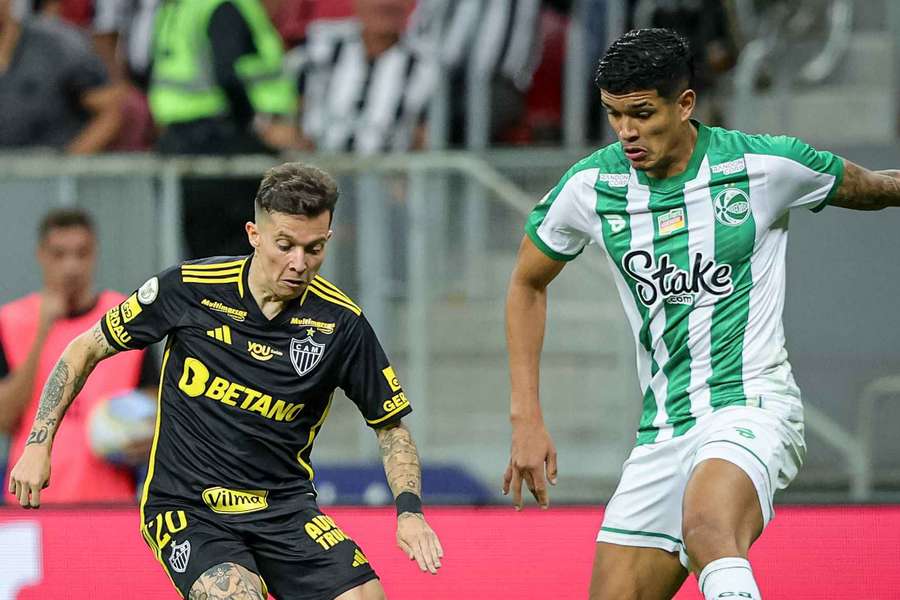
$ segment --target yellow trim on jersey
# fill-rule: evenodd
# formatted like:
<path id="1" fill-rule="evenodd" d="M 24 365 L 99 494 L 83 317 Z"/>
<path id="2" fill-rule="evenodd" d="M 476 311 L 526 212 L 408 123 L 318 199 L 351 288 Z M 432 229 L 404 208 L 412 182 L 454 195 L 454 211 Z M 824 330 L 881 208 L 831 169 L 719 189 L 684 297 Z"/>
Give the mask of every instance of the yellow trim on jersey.
<path id="1" fill-rule="evenodd" d="M 378 424 L 394 416 L 409 406 L 408 402 L 404 404 L 393 410 L 386 415 L 377 419 L 373 420 L 366 419 L 366 422 L 371 425 Z"/>
<path id="2" fill-rule="evenodd" d="M 154 434 L 151 449 L 147 476 L 145 480 L 139 508 L 141 524 L 140 529 L 142 535 L 147 541 L 157 560 L 160 564 L 179 596 L 184 598 L 171 575 L 162 557 L 162 551 L 156 545 L 146 527 L 145 506 L 148 496 L 149 488 L 154 471 L 155 457 L 159 436 L 161 417 L 161 397 L 166 368 L 170 350 L 170 341 L 166 347 L 162 363 L 157 401 L 157 414 Z"/>
<path id="3" fill-rule="evenodd" d="M 332 292 L 321 286 L 315 280 L 308 285 L 308 289 L 321 298 L 328 301 L 352 311 L 356 316 L 361 316 L 361 309 L 351 302 L 335 296 Z"/>
<path id="4" fill-rule="evenodd" d="M 159 436 L 161 417 L 161 396 L 164 383 L 165 371 L 170 352 L 171 342 L 171 337 L 167 343 L 162 363 L 161 370 L 157 401 L 157 414 L 154 435 L 152 443 L 147 476 L 145 480 L 140 503 L 140 509 L 141 527 L 145 527 L 145 514 L 144 509 L 148 496 L 150 484 L 154 473 L 155 457 Z"/>
<path id="5" fill-rule="evenodd" d="M 241 270 L 240 266 L 230 267 L 224 269 L 212 271 L 206 270 L 196 270 L 186 267 L 182 267 L 181 271 L 182 275 L 188 275 L 202 277 L 213 277 L 239 274 Z"/>
<path id="6" fill-rule="evenodd" d="M 246 258 L 242 258 L 237 260 L 219 263 L 209 264 L 182 264 L 181 266 L 182 270 L 186 269 L 197 270 L 212 270 L 223 269 L 229 267 L 235 267 L 246 261 Z"/>
<path id="7" fill-rule="evenodd" d="M 114 342 L 120 346 L 119 350 L 130 350 L 130 348 L 122 342 L 115 330 L 110 321 L 110 314 L 111 310 L 119 310 L 118 305 L 106 313 L 105 318 L 107 329 Z"/>
<path id="8" fill-rule="evenodd" d="M 240 284 L 240 278 L 235 276 L 218 278 L 202 278 L 190 276 L 186 276 L 182 275 L 182 283 L 198 283 L 205 284 L 228 283 L 236 283 Z"/>
<path id="9" fill-rule="evenodd" d="M 357 307 L 353 306 L 326 294 L 326 293 L 319 288 L 315 286 L 311 283 L 308 289 L 321 298 L 325 300 L 340 306 L 349 310 L 358 316 L 362 313 Z"/>
<path id="10" fill-rule="evenodd" d="M 311 466 L 302 459 L 302 455 L 312 444 L 316 436 L 318 430 L 324 422 L 330 410 L 330 408 L 333 398 L 334 392 L 331 393 L 325 409 L 319 421 L 310 428 L 308 443 L 296 454 L 297 461 L 306 469 L 309 475 L 309 480 L 312 481 L 314 477 L 314 471 Z"/>
<path id="11" fill-rule="evenodd" d="M 184 598 L 171 575 L 167 566 L 162 557 L 162 550 L 157 546 L 150 533 L 142 523 L 141 532 L 143 538 L 144 538 L 155 558 L 160 564 L 179 596 L 179 597 Z"/>
<path id="12" fill-rule="evenodd" d="M 181 277 L 182 283 L 219 284 L 235 283 L 238 287 L 239 295 L 243 298 L 243 272 L 247 259 L 243 259 L 214 264 L 187 264 L 181 265 Z"/>
<path id="13" fill-rule="evenodd" d="M 238 289 L 240 298 L 244 298 L 243 275 L 244 269 L 245 269 L 249 258 L 245 258 L 241 263 L 241 267 L 240 271 L 238 275 Z"/>
<path id="14" fill-rule="evenodd" d="M 320 286 L 336 295 L 348 303 L 358 307 L 354 301 L 336 286 L 317 273 L 313 281 L 319 282 Z"/>

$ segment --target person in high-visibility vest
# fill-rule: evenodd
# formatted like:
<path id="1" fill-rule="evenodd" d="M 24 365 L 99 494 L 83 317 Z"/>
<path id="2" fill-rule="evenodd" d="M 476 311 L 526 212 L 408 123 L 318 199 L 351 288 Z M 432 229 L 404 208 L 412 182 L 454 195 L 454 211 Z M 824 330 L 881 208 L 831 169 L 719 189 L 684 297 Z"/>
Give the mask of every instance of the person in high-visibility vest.
<path id="1" fill-rule="evenodd" d="M 283 70 L 283 43 L 259 0 L 165 0 L 157 14 L 149 95 L 149 103 L 154 120 L 163 129 L 158 148 L 165 153 L 199 153 L 222 154 L 261 152 L 295 147 L 299 140 L 294 123 L 298 103 L 296 86 Z"/>
<path id="2" fill-rule="evenodd" d="M 156 149 L 165 154 L 192 154 L 226 155 L 267 153 L 301 147 L 296 114 L 298 103 L 296 84 L 283 70 L 283 44 L 260 0 L 163 0 L 156 16 L 153 53 L 148 99 L 155 122 L 162 129 Z M 243 254 L 247 248 L 242 226 L 252 216 L 246 212 L 246 200 L 255 194 L 258 178 L 216 179 L 186 176 L 182 181 L 182 221 L 186 236 L 186 257 Z"/>

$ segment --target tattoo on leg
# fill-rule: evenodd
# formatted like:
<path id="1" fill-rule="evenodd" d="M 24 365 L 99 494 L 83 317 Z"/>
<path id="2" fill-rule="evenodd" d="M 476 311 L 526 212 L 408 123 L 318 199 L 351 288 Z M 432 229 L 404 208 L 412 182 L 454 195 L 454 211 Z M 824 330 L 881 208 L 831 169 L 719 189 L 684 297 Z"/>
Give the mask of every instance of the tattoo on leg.
<path id="1" fill-rule="evenodd" d="M 192 586 L 189 595 L 189 600 L 266 600 L 262 594 L 259 577 L 248 570 L 233 563 L 223 563 L 210 568 L 197 579 Z"/>

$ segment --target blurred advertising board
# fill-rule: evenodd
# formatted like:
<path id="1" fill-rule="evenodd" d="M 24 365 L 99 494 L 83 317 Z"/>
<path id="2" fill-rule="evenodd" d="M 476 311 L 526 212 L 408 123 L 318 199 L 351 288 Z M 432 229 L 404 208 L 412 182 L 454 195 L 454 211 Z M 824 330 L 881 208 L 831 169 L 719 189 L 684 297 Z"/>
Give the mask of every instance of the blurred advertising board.
<path id="1" fill-rule="evenodd" d="M 530 508 L 518 514 L 508 507 L 472 508 L 428 508 L 427 517 L 440 536 L 445 550 L 444 566 L 437 576 L 422 573 L 395 547 L 394 510 L 387 508 L 330 507 L 325 509 L 349 535 L 358 541 L 381 577 L 390 600 L 495 600 L 507 598 L 544 600 L 586 598 L 594 547 L 594 538 L 602 518 L 602 510 L 588 507 L 555 507 L 546 512 Z M 0 509 L 0 600 L 76 600 L 102 598 L 154 599 L 179 597 L 139 535 L 137 508 L 43 508 L 32 512 L 9 507 Z M 830 507 L 779 507 L 775 519 L 750 554 L 764 598 L 794 598 L 886 600 L 900 598 L 900 506 Z M 693 578 L 688 578 L 677 600 L 700 598 Z"/>

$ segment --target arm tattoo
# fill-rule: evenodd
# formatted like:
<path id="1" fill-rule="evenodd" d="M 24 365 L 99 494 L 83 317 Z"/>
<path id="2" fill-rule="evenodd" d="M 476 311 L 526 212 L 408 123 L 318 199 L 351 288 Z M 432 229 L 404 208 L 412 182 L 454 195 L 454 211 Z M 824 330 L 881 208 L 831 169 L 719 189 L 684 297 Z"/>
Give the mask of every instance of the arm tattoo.
<path id="1" fill-rule="evenodd" d="M 395 498 L 401 493 L 408 492 L 421 496 L 421 472 L 419 459 L 416 446 L 409 431 L 403 424 L 391 427 L 387 427 L 377 430 L 378 441 L 386 475 L 389 485 Z"/>
<path id="2" fill-rule="evenodd" d="M 878 210 L 891 206 L 900 206 L 900 170 L 869 171 L 845 159 L 845 169 L 843 179 L 832 204 L 840 207 L 859 210 Z"/>
<path id="3" fill-rule="evenodd" d="M 71 364 L 64 353 L 53 369 L 45 385 L 40 398 L 39 405 L 32 430 L 25 445 L 45 443 L 52 440 L 59 424 L 74 399 L 83 387 L 89 375 L 100 361 L 116 352 L 106 340 L 98 324 L 92 329 L 91 345 L 88 349 L 83 367 L 79 369 Z"/>
<path id="4" fill-rule="evenodd" d="M 212 567 L 205 572 L 194 582 L 189 593 L 189 600 L 265 600 L 262 591 L 259 577 L 245 568 L 233 563 L 221 563 Z"/>

